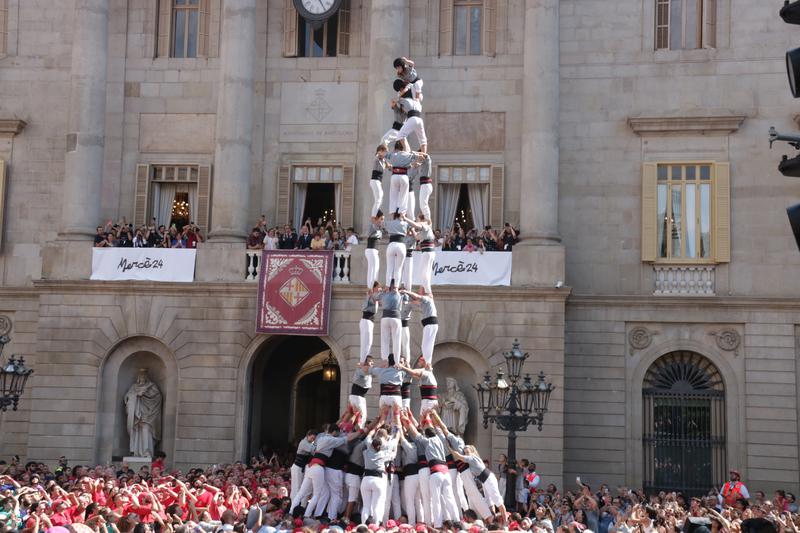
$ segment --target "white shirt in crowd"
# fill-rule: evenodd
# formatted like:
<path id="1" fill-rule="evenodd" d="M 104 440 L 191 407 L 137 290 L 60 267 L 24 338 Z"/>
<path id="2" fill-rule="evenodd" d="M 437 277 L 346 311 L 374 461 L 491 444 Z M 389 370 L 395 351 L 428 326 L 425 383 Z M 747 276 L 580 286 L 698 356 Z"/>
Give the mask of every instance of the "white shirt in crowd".
<path id="1" fill-rule="evenodd" d="M 358 238 L 355 234 L 351 234 L 347 239 L 345 245 L 346 243 L 346 251 L 351 251 L 353 245 L 358 245 Z"/>
<path id="2" fill-rule="evenodd" d="M 263 241 L 264 245 L 264 249 L 269 250 L 273 250 L 278 249 L 278 238 L 276 237 L 271 237 L 267 235 L 268 236 L 265 236 Z"/>

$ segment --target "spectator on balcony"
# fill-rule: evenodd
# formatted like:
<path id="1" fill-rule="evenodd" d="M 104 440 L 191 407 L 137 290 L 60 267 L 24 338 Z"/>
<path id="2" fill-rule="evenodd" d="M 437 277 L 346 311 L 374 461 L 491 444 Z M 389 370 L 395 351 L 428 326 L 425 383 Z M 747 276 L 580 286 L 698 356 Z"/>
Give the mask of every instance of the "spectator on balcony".
<path id="1" fill-rule="evenodd" d="M 296 248 L 297 236 L 292 230 L 290 225 L 286 224 L 283 232 L 280 236 L 278 241 L 279 249 L 287 249 L 291 250 Z"/>
<path id="2" fill-rule="evenodd" d="M 145 236 L 146 230 L 144 226 L 137 230 L 133 240 L 132 246 L 135 248 L 143 248 L 147 247 L 147 241 Z"/>
<path id="3" fill-rule="evenodd" d="M 275 250 L 279 248 L 279 240 L 276 234 L 276 229 L 272 228 L 267 231 L 267 232 L 263 240 L 263 249 L 268 250 Z"/>
<path id="4" fill-rule="evenodd" d="M 310 246 L 311 251 L 320 251 L 326 249 L 326 241 L 323 237 L 322 231 L 317 231 L 314 235 L 311 241 Z"/>
<path id="5" fill-rule="evenodd" d="M 132 229 L 131 225 L 125 225 L 120 228 L 117 237 L 117 247 L 133 247 L 133 238 Z"/>
<path id="6" fill-rule="evenodd" d="M 191 249 L 195 249 L 198 242 L 203 242 L 203 239 L 201 235 L 198 227 L 191 221 L 190 224 L 185 226 L 183 230 L 183 238 L 185 241 L 185 247 Z"/>
<path id="7" fill-rule="evenodd" d="M 94 247 L 106 247 L 106 235 L 103 226 L 97 226 L 96 230 L 96 234 L 94 237 Z"/>
<path id="8" fill-rule="evenodd" d="M 434 232 L 435 239 L 435 245 L 436 251 L 441 251 L 443 246 L 444 240 L 444 239 L 442 235 L 442 231 L 438 229 L 437 228 Z"/>
<path id="9" fill-rule="evenodd" d="M 466 236 L 464 230 L 460 225 L 461 224 L 456 223 L 453 228 L 452 243 L 453 251 L 462 251 L 466 245 L 467 241 Z"/>
<path id="10" fill-rule="evenodd" d="M 311 246 L 311 242 L 313 239 L 309 231 L 310 224 L 310 220 L 300 228 L 300 234 L 297 239 L 296 249 L 309 249 Z"/>
<path id="11" fill-rule="evenodd" d="M 443 240 L 441 250 L 445 252 L 450 251 L 454 251 L 454 247 L 451 235 L 448 231 L 444 236 Z"/>
<path id="12" fill-rule="evenodd" d="M 477 251 L 477 248 L 471 238 L 467 238 L 466 240 L 466 244 L 464 246 L 462 251 L 469 252 L 473 252 Z"/>
<path id="13" fill-rule="evenodd" d="M 174 225 L 170 227 L 168 236 L 169 244 L 169 248 L 185 248 L 185 242 L 182 237 L 182 235 L 178 233 L 177 229 Z"/>
<path id="14" fill-rule="evenodd" d="M 331 250 L 344 250 L 345 246 L 344 240 L 341 235 L 338 231 L 334 230 L 331 236 L 326 243 L 326 249 Z"/>
<path id="15" fill-rule="evenodd" d="M 349 252 L 352 250 L 352 246 L 355 246 L 359 244 L 358 237 L 353 227 L 349 227 L 346 231 L 345 250 Z"/>
<path id="16" fill-rule="evenodd" d="M 264 248 L 263 242 L 263 238 L 261 233 L 258 227 L 254 227 L 251 232 L 250 236 L 247 238 L 246 245 L 248 250 L 260 250 Z"/>
<path id="17" fill-rule="evenodd" d="M 164 235 L 165 229 L 164 225 L 159 225 L 156 229 L 155 225 L 151 225 L 148 229 L 147 238 L 147 246 L 153 248 L 157 247 L 161 247 L 164 239 Z"/>
<path id="18" fill-rule="evenodd" d="M 483 241 L 485 245 L 485 249 L 488 251 L 495 251 L 496 249 L 497 238 L 494 232 L 491 227 L 487 225 L 484 229 L 479 236 Z"/>
<path id="19" fill-rule="evenodd" d="M 512 246 L 518 242 L 517 234 L 513 227 L 506 221 L 504 229 L 502 233 L 501 238 L 503 245 L 502 251 L 512 251 Z"/>

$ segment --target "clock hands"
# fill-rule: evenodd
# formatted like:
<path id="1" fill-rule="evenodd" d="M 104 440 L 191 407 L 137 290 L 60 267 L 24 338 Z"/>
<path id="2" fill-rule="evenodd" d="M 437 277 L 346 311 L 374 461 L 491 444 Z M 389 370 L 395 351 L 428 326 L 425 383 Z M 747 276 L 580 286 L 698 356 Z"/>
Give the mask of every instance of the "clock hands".
<path id="1" fill-rule="evenodd" d="M 318 0 L 319 3 L 323 10 L 323 11 L 327 9 L 323 3 L 322 0 Z"/>

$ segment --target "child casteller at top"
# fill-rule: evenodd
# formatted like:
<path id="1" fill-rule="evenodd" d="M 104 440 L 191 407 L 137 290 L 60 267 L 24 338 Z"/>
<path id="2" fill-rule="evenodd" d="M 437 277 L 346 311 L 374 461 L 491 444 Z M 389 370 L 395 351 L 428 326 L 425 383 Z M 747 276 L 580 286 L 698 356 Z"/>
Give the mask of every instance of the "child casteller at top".
<path id="1" fill-rule="evenodd" d="M 421 102 L 423 98 L 422 90 L 423 86 L 423 80 L 418 77 L 414 62 L 406 57 L 400 57 L 394 60 L 393 64 L 399 79 L 403 81 L 407 85 L 402 90 L 398 92 L 398 97 L 408 89 L 408 85 L 411 85 L 412 98 Z"/>

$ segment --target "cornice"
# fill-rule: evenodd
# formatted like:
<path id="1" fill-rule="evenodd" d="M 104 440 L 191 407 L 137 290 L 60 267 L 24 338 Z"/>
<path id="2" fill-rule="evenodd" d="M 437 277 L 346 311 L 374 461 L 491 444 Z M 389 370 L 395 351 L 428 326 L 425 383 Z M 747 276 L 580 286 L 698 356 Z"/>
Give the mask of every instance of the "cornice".
<path id="1" fill-rule="evenodd" d="M 778 298 L 735 296 L 702 297 L 692 296 L 650 296 L 586 295 L 571 295 L 568 301 L 569 307 L 609 307 L 636 308 L 649 307 L 661 309 L 672 308 L 678 308 L 685 309 L 689 307 L 700 309 L 718 309 L 722 308 L 737 309 L 750 309 L 759 308 L 771 310 L 779 310 L 800 311 L 800 298 Z"/>
<path id="2" fill-rule="evenodd" d="M 27 123 L 20 119 L 16 119 L 0 118 L 0 135 L 11 135 L 12 137 L 22 132 L 27 125 Z"/>
<path id="3" fill-rule="evenodd" d="M 650 116 L 630 117 L 627 122 L 633 132 L 640 136 L 700 135 L 728 135 L 737 131 L 745 119 L 746 115 L 714 115 L 712 116 Z"/>

